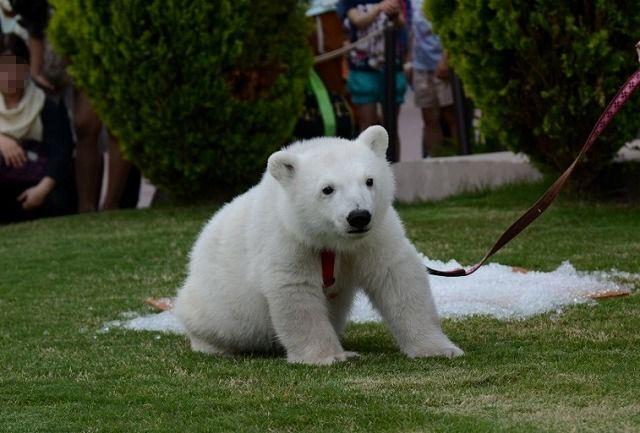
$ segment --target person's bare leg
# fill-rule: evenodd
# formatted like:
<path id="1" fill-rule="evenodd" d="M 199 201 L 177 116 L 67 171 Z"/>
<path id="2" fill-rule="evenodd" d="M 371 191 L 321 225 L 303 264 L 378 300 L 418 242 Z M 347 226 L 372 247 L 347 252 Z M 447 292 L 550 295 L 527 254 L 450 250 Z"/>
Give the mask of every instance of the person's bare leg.
<path id="1" fill-rule="evenodd" d="M 102 208 L 104 210 L 114 210 L 120 208 L 120 201 L 126 185 L 131 165 L 129 162 L 123 159 L 118 143 L 110 132 L 108 135 L 108 153 L 109 161 L 107 185 L 107 189 L 105 199 Z"/>
<path id="2" fill-rule="evenodd" d="M 101 155 L 98 146 L 98 138 L 102 124 L 85 94 L 81 92 L 76 92 L 74 104 L 74 125 L 76 133 L 76 154 L 75 167 L 78 197 L 78 209 L 80 213 L 96 211 L 98 207 L 101 183 Z"/>
<path id="3" fill-rule="evenodd" d="M 370 104 L 366 104 L 356 105 L 356 108 L 358 116 L 360 130 L 364 130 L 370 126 L 377 125 L 381 124 L 377 109 L 377 104 L 374 103 Z"/>
<path id="4" fill-rule="evenodd" d="M 424 124 L 423 137 L 423 155 L 435 156 L 435 149 L 441 146 L 443 139 L 443 133 L 439 121 L 439 108 L 422 108 L 423 126 Z"/>
<path id="5" fill-rule="evenodd" d="M 376 103 L 356 105 L 359 123 L 359 127 L 361 132 L 370 126 L 377 125 L 381 125 L 382 122 L 378 113 L 378 107 Z M 398 120 L 401 106 L 397 104 L 396 109 L 396 125 L 398 125 Z M 399 154 L 400 144 L 398 131 L 396 131 L 396 143 Z M 398 159 L 399 161 L 399 155 L 397 155 Z"/>
<path id="6" fill-rule="evenodd" d="M 457 118 L 455 114 L 455 110 L 453 105 L 452 105 L 441 108 L 441 114 L 443 118 L 447 124 L 452 138 L 455 142 L 458 149 L 459 149 L 459 134 L 458 127 Z"/>

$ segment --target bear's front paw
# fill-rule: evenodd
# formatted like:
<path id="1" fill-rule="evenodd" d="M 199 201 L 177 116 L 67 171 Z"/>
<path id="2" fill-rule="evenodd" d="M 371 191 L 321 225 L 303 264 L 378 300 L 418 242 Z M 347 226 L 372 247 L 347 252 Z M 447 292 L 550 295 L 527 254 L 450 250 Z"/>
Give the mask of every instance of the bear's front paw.
<path id="1" fill-rule="evenodd" d="M 433 357 L 441 357 L 452 358 L 459 357 L 464 355 L 464 353 L 461 349 L 451 343 L 450 345 L 439 347 L 427 347 L 417 350 L 409 352 L 408 356 L 412 358 Z"/>
<path id="2" fill-rule="evenodd" d="M 336 362 L 345 361 L 349 358 L 356 357 L 360 355 L 356 352 L 344 351 L 339 353 L 331 355 L 324 355 L 316 354 L 314 355 L 310 354 L 298 356 L 294 355 L 288 355 L 287 360 L 291 363 L 298 363 L 310 365 L 330 365 Z"/>

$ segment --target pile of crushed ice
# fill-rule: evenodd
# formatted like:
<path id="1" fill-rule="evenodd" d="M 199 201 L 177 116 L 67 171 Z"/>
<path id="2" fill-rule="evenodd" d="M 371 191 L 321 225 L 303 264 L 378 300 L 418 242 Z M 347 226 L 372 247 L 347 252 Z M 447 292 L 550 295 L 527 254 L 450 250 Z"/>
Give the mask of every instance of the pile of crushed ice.
<path id="1" fill-rule="evenodd" d="M 569 262 L 565 262 L 552 272 L 516 272 L 512 267 L 494 263 L 486 265 L 470 276 L 458 278 L 430 277 L 431 288 L 440 316 L 447 318 L 461 318 L 474 315 L 487 315 L 499 319 L 509 320 L 522 319 L 535 315 L 551 311 L 561 311 L 562 307 L 591 302 L 594 295 L 616 292 L 629 292 L 633 283 L 640 282 L 640 274 L 632 274 L 614 271 L 608 272 L 578 272 Z M 140 315 L 133 313 L 123 313 L 121 320 L 112 321 L 105 324 L 102 329 L 103 333 L 114 327 L 130 329 L 180 333 L 184 332 L 182 325 L 169 310 L 158 314 Z M 377 312 L 373 309 L 364 295 L 359 294 L 356 298 L 350 317 L 351 322 L 373 322 L 381 320 Z M 461 267 L 455 260 L 445 263 L 424 258 L 424 263 L 430 267 L 443 270 Z M 619 283 L 620 279 L 627 283 Z"/>

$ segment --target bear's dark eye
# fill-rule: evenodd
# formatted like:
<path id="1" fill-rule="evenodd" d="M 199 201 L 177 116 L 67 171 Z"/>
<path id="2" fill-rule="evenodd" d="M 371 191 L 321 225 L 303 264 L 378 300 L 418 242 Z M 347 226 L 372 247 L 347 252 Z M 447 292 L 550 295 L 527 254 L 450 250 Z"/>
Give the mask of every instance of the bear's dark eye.
<path id="1" fill-rule="evenodd" d="M 374 180 L 372 178 L 368 178 L 366 181 L 366 185 L 369 187 L 372 187 L 374 183 Z"/>
<path id="2" fill-rule="evenodd" d="M 334 191 L 334 188 L 331 186 L 326 186 L 326 187 L 322 189 L 323 194 L 327 195 L 331 195 Z"/>

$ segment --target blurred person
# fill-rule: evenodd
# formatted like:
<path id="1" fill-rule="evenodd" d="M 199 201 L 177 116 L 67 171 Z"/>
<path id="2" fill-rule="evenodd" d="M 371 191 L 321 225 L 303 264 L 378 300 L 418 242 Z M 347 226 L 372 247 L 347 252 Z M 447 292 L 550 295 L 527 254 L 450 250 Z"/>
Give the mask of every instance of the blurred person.
<path id="1" fill-rule="evenodd" d="M 413 15 L 409 58 L 404 68 L 412 84 L 416 105 L 421 109 L 423 121 L 423 135 L 422 140 L 423 156 L 434 156 L 438 148 L 442 146 L 444 136 L 441 126 L 441 118 L 445 122 L 453 140 L 458 143 L 458 132 L 451 81 L 451 72 L 449 68 L 447 54 L 443 48 L 440 39 L 433 31 L 432 25 L 424 15 L 423 6 L 423 0 L 413 0 Z"/>
<path id="2" fill-rule="evenodd" d="M 77 206 L 72 159 L 73 144 L 69 120 L 63 103 L 58 104 L 46 96 L 44 92 L 34 84 L 30 77 L 29 66 L 30 53 L 26 44 L 20 36 L 12 33 L 0 36 L 0 222 L 16 222 L 35 218 L 70 214 L 76 212 Z"/>
<path id="3" fill-rule="evenodd" d="M 78 195 L 78 211 L 83 212 L 98 211 L 103 177 L 103 153 L 98 144 L 103 125 L 85 93 L 72 86 L 71 80 L 67 76 L 60 78 L 62 68 L 67 65 L 54 55 L 44 36 L 44 31 L 48 23 L 50 12 L 49 3 L 45 0 L 0 0 L 1 14 L 6 25 L 16 29 L 28 43 L 31 53 L 31 73 L 33 81 L 48 93 L 63 94 L 73 109 L 73 122 L 76 142 L 75 157 L 75 165 Z M 121 207 L 136 207 L 140 182 L 139 171 L 131 169 L 131 164 L 123 159 L 119 146 L 112 134 L 107 131 L 108 174 L 105 197 L 101 209 L 112 210 Z M 127 203 L 122 203 L 125 194 Z M 57 63 L 53 68 L 50 63 Z"/>
<path id="4" fill-rule="evenodd" d="M 383 103 L 385 94 L 384 59 L 384 33 L 359 44 L 348 53 L 348 69 L 347 86 L 356 110 L 360 131 L 370 126 L 382 123 L 378 111 L 378 104 Z M 401 0 L 342 0 L 341 8 L 346 16 L 346 23 L 352 33 L 352 42 L 384 28 L 390 20 L 398 28 L 405 28 L 405 7 Z M 404 101 L 404 95 L 406 91 L 406 79 L 402 71 L 403 58 L 406 50 L 398 49 L 396 53 L 397 70 L 395 79 L 396 87 L 396 117 L 398 116 L 400 106 Z"/>
<path id="5" fill-rule="evenodd" d="M 76 174 L 78 194 L 79 213 L 98 211 L 102 182 L 102 159 L 103 155 L 99 145 L 99 139 L 103 124 L 91 104 L 85 93 L 77 90 L 74 93 L 74 125 L 76 133 Z M 108 130 L 107 133 L 107 143 L 108 169 L 106 191 L 101 210 L 114 210 L 121 207 L 121 200 L 124 194 L 128 179 L 132 171 L 132 165 L 123 158 L 118 142 Z M 132 188 L 139 188 L 140 176 L 136 170 L 137 181 Z M 137 192 L 135 200 L 137 203 Z"/>

